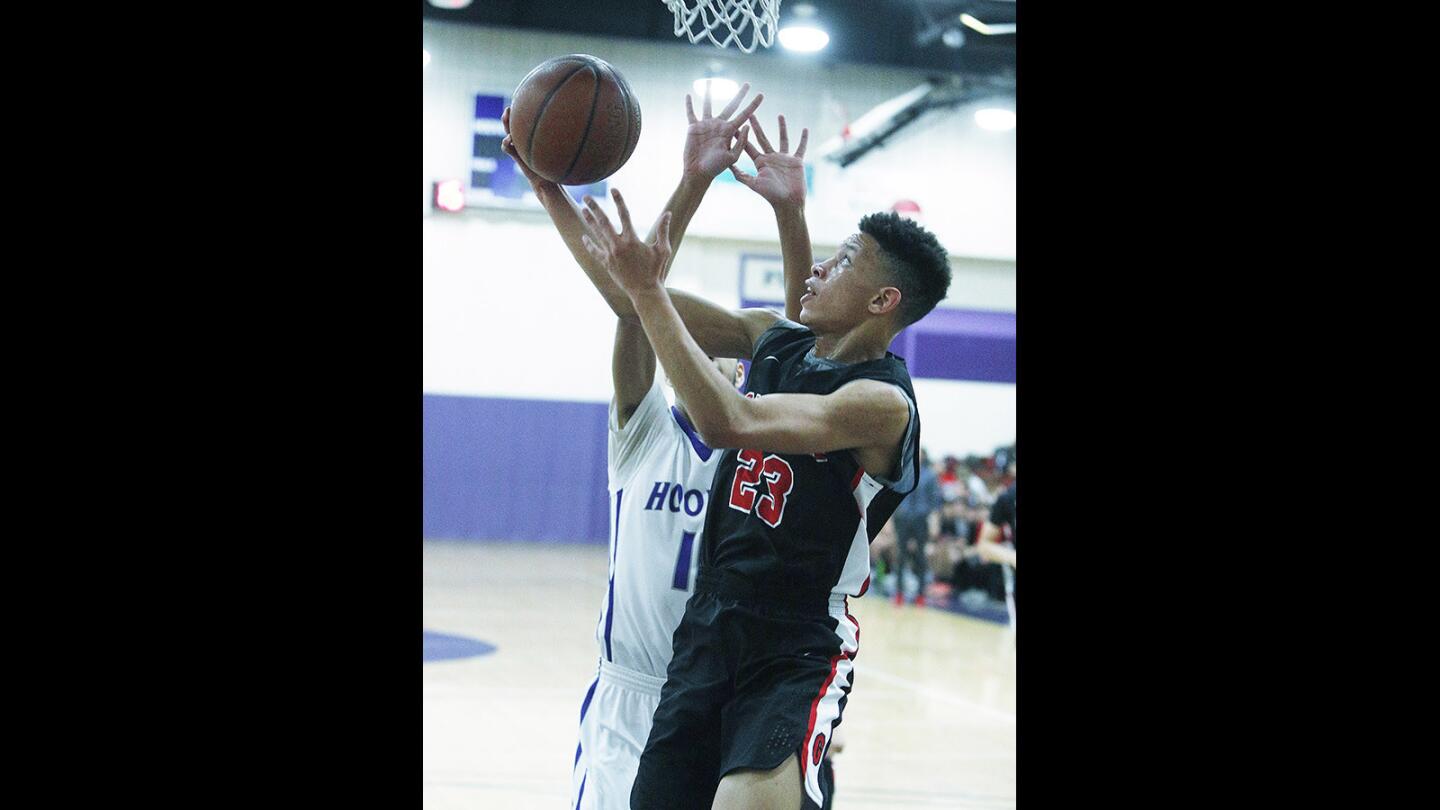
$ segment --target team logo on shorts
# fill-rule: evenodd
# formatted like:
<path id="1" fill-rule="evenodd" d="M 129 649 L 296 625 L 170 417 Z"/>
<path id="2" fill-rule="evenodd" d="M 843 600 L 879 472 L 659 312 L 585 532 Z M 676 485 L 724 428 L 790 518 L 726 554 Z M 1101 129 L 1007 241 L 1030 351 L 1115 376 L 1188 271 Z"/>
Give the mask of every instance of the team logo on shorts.
<path id="1" fill-rule="evenodd" d="M 818 766 L 821 762 L 822 757 L 826 740 L 824 733 L 820 733 L 816 738 L 813 746 L 812 759 L 814 765 Z"/>

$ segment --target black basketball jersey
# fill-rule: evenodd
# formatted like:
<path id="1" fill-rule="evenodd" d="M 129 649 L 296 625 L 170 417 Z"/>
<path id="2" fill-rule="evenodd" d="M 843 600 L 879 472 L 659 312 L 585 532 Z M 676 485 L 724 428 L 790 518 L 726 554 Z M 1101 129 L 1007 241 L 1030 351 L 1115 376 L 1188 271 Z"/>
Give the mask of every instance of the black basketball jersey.
<path id="1" fill-rule="evenodd" d="M 872 379 L 900 386 L 911 404 L 911 415 L 894 483 L 865 471 L 849 449 L 814 455 L 773 453 L 761 448 L 725 450 L 715 476 L 705 528 L 702 565 L 741 574 L 763 590 L 776 589 L 788 593 L 842 593 L 861 596 L 869 585 L 869 544 L 919 478 L 919 421 L 913 389 L 904 360 L 888 352 L 884 358 L 847 365 L 814 356 L 815 334 L 799 324 L 782 319 L 761 335 L 755 345 L 746 394 L 751 397 L 777 393 L 830 394 L 853 380 Z"/>

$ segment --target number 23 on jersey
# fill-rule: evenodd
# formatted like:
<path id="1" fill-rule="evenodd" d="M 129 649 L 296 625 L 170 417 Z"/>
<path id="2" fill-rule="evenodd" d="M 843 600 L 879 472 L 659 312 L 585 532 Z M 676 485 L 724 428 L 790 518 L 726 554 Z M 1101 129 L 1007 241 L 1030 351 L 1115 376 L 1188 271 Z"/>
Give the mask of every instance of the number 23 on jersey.
<path id="1" fill-rule="evenodd" d="M 793 486 L 793 471 L 789 463 L 779 456 L 762 454 L 759 450 L 745 449 L 737 454 L 737 465 L 728 504 L 733 509 L 748 514 L 752 512 L 770 527 L 777 527 L 783 518 L 787 497 Z M 759 493 L 762 479 L 765 483 L 765 495 Z"/>

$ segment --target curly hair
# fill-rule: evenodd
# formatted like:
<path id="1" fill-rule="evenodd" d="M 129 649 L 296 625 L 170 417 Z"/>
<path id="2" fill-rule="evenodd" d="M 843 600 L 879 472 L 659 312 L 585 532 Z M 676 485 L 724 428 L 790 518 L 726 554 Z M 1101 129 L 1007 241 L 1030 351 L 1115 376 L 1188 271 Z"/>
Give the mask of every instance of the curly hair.
<path id="1" fill-rule="evenodd" d="M 859 230 L 875 239 L 881 248 L 886 266 L 902 295 L 898 315 L 902 327 L 914 323 L 928 313 L 946 296 L 951 279 L 951 271 L 947 252 L 934 235 L 916 223 L 893 212 L 878 212 L 864 216 L 859 223 Z"/>

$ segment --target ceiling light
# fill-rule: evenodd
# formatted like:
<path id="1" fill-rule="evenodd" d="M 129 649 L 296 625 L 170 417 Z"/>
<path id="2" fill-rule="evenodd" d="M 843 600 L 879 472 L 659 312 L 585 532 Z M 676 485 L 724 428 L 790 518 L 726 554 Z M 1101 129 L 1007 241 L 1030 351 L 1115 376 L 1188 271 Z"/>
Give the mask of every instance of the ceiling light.
<path id="1" fill-rule="evenodd" d="M 829 34 L 818 28 L 806 26 L 791 26 L 780 30 L 778 35 L 782 46 L 789 50 L 807 53 L 822 50 L 828 44 Z"/>
<path id="2" fill-rule="evenodd" d="M 806 53 L 816 52 L 825 48 L 829 41 L 829 34 L 816 24 L 814 6 L 807 3 L 801 3 L 794 7 L 789 22 L 779 30 L 778 36 L 782 46 L 789 50 Z"/>
<path id="3" fill-rule="evenodd" d="M 710 86 L 712 108 L 717 110 L 722 107 L 739 92 L 739 85 L 731 79 L 720 77 L 709 77 L 695 80 L 692 85 L 695 95 L 695 102 L 701 102 L 704 98 L 707 82 Z"/>
<path id="4" fill-rule="evenodd" d="M 960 48 L 965 44 L 966 40 L 964 32 L 959 28 L 949 28 L 943 33 L 942 38 L 943 43 L 948 47 L 953 48 Z"/>
<path id="5" fill-rule="evenodd" d="M 431 5 L 439 8 L 453 10 L 466 8 L 471 4 L 472 0 L 427 0 Z"/>
<path id="6" fill-rule="evenodd" d="M 979 109 L 974 115 L 976 123 L 982 128 L 993 131 L 1007 131 L 1016 128 L 1016 115 L 1014 111 L 996 108 Z"/>

